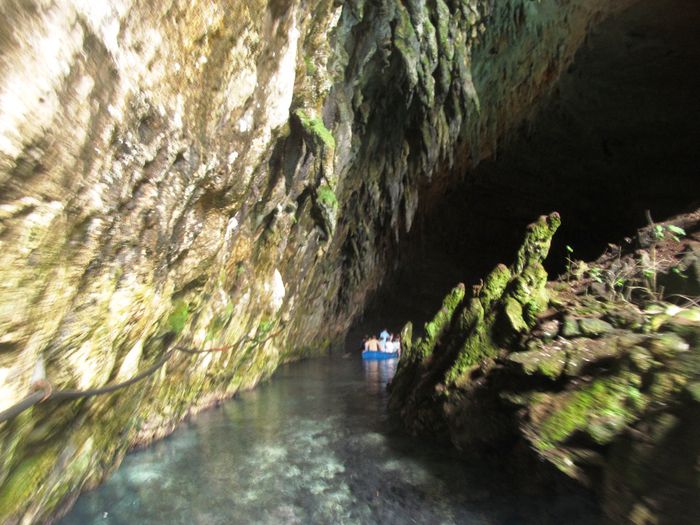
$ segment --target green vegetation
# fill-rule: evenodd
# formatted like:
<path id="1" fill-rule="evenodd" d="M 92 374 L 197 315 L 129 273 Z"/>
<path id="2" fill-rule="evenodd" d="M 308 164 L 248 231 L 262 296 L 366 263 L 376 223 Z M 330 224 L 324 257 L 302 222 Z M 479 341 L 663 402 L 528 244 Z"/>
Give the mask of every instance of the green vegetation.
<path id="1" fill-rule="evenodd" d="M 175 305 L 174 309 L 168 319 L 168 324 L 171 330 L 177 334 L 181 333 L 189 316 L 189 306 L 187 302 L 180 300 Z"/>
<path id="2" fill-rule="evenodd" d="M 543 451 L 553 448 L 577 431 L 586 431 L 598 444 L 605 444 L 625 425 L 635 417 L 635 412 L 644 405 L 643 394 L 632 384 L 631 377 L 620 377 L 601 378 L 587 387 L 571 393 L 562 407 L 555 409 L 552 413 L 538 428 L 539 440 L 535 442 L 536 446 Z"/>
<path id="3" fill-rule="evenodd" d="M 590 268 L 588 273 L 589 273 L 590 278 L 594 281 L 602 284 L 603 282 L 603 271 L 601 268 L 597 267 L 593 267 L 591 268 Z"/>
<path id="4" fill-rule="evenodd" d="M 661 240 L 665 238 L 667 233 L 674 241 L 679 241 L 681 236 L 682 237 L 686 235 L 686 231 L 682 228 L 674 225 L 667 225 L 656 224 L 654 227 L 654 235 L 657 240 Z"/>
<path id="5" fill-rule="evenodd" d="M 417 357 L 424 359 L 431 355 L 439 338 L 449 326 L 456 309 L 461 303 L 465 294 L 465 289 L 463 284 L 459 284 L 445 297 L 441 308 L 432 320 L 424 325 L 425 336 L 416 343 L 417 353 Z"/>
<path id="6" fill-rule="evenodd" d="M 272 319 L 263 319 L 258 326 L 256 333 L 253 339 L 253 347 L 254 347 L 262 343 L 269 337 L 270 333 L 276 325 L 276 321 Z"/>
<path id="7" fill-rule="evenodd" d="M 485 328 L 483 322 L 480 322 L 464 343 L 455 362 L 445 376 L 445 380 L 446 384 L 458 384 L 463 383 L 465 374 L 475 368 L 484 359 L 494 356 L 498 350 L 493 344 L 490 337 Z"/>
<path id="8" fill-rule="evenodd" d="M 275 320 L 271 320 L 267 319 L 269 320 L 264 320 L 259 324 L 257 333 L 260 335 L 265 335 L 273 328 L 275 324 Z"/>
<path id="9" fill-rule="evenodd" d="M 294 113 L 299 119 L 303 127 L 311 136 L 316 137 L 327 147 L 331 149 L 334 149 L 336 145 L 335 140 L 330 130 L 326 128 L 321 118 L 307 115 L 303 110 L 297 109 Z"/>
<path id="10" fill-rule="evenodd" d="M 324 185 L 319 186 L 316 191 L 318 200 L 321 204 L 333 210 L 337 209 L 338 203 L 337 198 L 333 190 L 327 185 L 323 184 Z"/>
<path id="11" fill-rule="evenodd" d="M 207 329 L 207 333 L 206 340 L 214 340 L 219 337 L 231 319 L 233 313 L 234 307 L 232 303 L 228 303 L 223 312 L 214 316 Z"/>
<path id="12" fill-rule="evenodd" d="M 523 309 L 521 304 L 513 297 L 507 297 L 505 300 L 504 310 L 513 330 L 516 332 L 523 333 L 527 331 L 528 327 L 523 318 Z"/>
<path id="13" fill-rule="evenodd" d="M 304 61 L 306 69 L 306 72 L 307 76 L 312 76 L 316 73 L 317 69 L 316 65 L 313 63 L 312 58 L 308 56 L 304 56 Z"/>
<path id="14" fill-rule="evenodd" d="M 54 448 L 48 448 L 43 451 L 32 454 L 15 468 L 6 481 L 0 487 L 0 521 L 4 523 L 18 510 L 18 506 L 26 504 L 32 496 L 36 496 L 38 487 L 51 470 L 58 456 L 58 450 Z"/>
<path id="15" fill-rule="evenodd" d="M 534 324 L 537 314 L 546 307 L 548 295 L 545 289 L 547 275 L 542 265 L 542 261 L 548 252 L 552 238 L 560 223 L 559 215 L 555 213 L 548 216 L 542 216 L 534 223 L 529 225 L 523 244 L 517 254 L 514 264 L 510 267 L 500 264 L 488 275 L 482 284 L 474 288 L 473 296 L 462 314 L 461 330 L 460 336 L 463 342 L 457 358 L 445 376 L 445 383 L 459 385 L 468 380 L 467 374 L 483 360 L 495 357 L 498 353 L 500 343 L 526 331 Z M 497 326 L 503 317 L 508 320 L 510 328 L 498 331 Z M 495 334 L 500 331 L 496 341 Z"/>
<path id="16" fill-rule="evenodd" d="M 500 298 L 507 286 L 512 276 L 510 271 L 506 265 L 499 264 L 486 278 L 478 296 L 484 308 L 488 308 L 490 304 Z"/>
<path id="17" fill-rule="evenodd" d="M 566 269 L 567 279 L 570 279 L 573 265 L 573 258 L 572 260 L 574 250 L 571 246 L 567 244 L 565 247 L 567 253 L 566 260 Z"/>

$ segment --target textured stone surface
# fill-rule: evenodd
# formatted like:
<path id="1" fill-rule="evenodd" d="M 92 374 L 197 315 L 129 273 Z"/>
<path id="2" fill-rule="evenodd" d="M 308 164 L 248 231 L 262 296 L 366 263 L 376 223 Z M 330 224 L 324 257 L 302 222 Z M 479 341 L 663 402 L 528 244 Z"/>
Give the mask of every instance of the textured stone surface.
<path id="1" fill-rule="evenodd" d="M 391 386 L 390 406 L 399 414 L 408 429 L 417 434 L 437 433 L 465 453 L 508 450 L 508 443 L 519 442 L 558 470 L 599 491 L 604 509 L 613 522 L 640 525 L 651 523 L 695 524 L 700 513 L 697 498 L 690 497 L 700 489 L 698 474 L 698 378 L 700 374 L 700 313 L 696 297 L 684 296 L 681 305 L 667 302 L 647 287 L 640 295 L 640 284 L 649 281 L 649 269 L 640 262 L 662 252 L 671 264 L 681 264 L 688 247 L 700 239 L 700 217 L 695 211 L 696 223 L 688 227 L 689 237 L 684 244 L 673 241 L 651 243 L 648 254 L 638 251 L 602 257 L 587 267 L 604 275 L 618 261 L 638 269 L 627 276 L 626 289 L 612 289 L 596 297 L 590 296 L 587 277 L 545 284 L 546 279 L 527 282 L 527 275 L 538 275 L 538 258 L 545 255 L 554 229 L 531 228 L 515 263 L 509 269 L 501 265 L 486 279 L 480 292 L 452 311 L 452 320 L 441 324 L 449 326 L 425 360 L 401 359 Z M 565 329 L 553 339 L 547 329 L 555 318 L 562 321 Z M 531 324 L 519 316 L 525 305 L 536 303 Z M 607 315 L 614 325 L 600 319 Z"/>
<path id="2" fill-rule="evenodd" d="M 483 429 L 471 428 L 472 410 L 489 412 L 492 405 L 470 398 L 470 393 L 481 388 L 481 379 L 504 349 L 508 348 L 519 334 L 528 332 L 537 316 L 547 305 L 546 274 L 541 264 L 548 252 L 551 240 L 561 221 L 557 213 L 540 218 L 528 227 L 523 244 L 511 266 L 499 265 L 465 299 L 461 285 L 446 297 L 443 307 L 425 327 L 426 337 L 407 344 L 414 349 L 410 354 L 403 353 L 391 384 L 390 407 L 399 412 L 406 425 L 415 433 L 431 433 L 443 428 L 458 448 L 468 447 L 472 438 L 482 442 L 501 432 L 498 428 L 481 433 Z M 559 354 L 534 350 L 529 353 L 531 360 L 513 359 L 522 364 L 529 373 L 542 368 L 547 370 L 546 375 L 555 374 L 564 367 Z M 435 338 L 432 326 L 440 326 L 439 336 Z M 498 418 L 498 411 L 492 410 L 492 418 Z"/>
<path id="3" fill-rule="evenodd" d="M 36 408 L 0 427 L 0 521 L 40 521 L 86 486 L 94 485 L 118 462 L 129 445 L 167 434 L 186 414 L 266 378 L 281 361 L 325 348 L 342 333 L 386 271 L 386 262 L 401 235 L 457 174 L 493 152 L 499 140 L 526 115 L 569 63 L 593 22 L 630 3 L 610 0 L 397 2 L 245 1 L 232 10 L 230 2 L 37 0 L 32 2 L 8 0 L 0 10 L 0 410 L 26 396 L 36 361 L 45 361 L 47 377 L 56 388 L 92 388 L 132 377 L 177 343 L 201 348 L 231 345 L 224 353 L 174 357 L 154 378 L 107 397 Z M 540 297 L 531 304 L 510 304 L 508 318 L 520 329 L 531 321 Z"/>

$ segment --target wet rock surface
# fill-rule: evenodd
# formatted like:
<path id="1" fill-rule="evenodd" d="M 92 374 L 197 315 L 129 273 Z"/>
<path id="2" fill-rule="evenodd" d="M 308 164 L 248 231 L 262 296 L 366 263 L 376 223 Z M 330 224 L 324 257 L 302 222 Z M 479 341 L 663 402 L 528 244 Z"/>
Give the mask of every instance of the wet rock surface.
<path id="1" fill-rule="evenodd" d="M 608 516 L 616 523 L 696 523 L 700 513 L 698 501 L 689 494 L 698 493 L 698 424 L 697 383 L 700 372 L 700 314 L 695 297 L 684 294 L 666 296 L 656 286 L 656 273 L 674 273 L 700 241 L 700 223 L 696 212 L 667 223 L 648 227 L 657 233 L 654 242 L 638 244 L 647 247 L 626 252 L 616 247 L 593 263 L 576 262 L 569 273 L 551 283 L 524 287 L 513 282 L 502 287 L 477 317 L 472 313 L 482 291 L 475 289 L 450 310 L 452 319 L 440 321 L 445 328 L 438 339 L 420 339 L 410 345 L 415 349 L 430 343 L 430 352 L 405 352 L 390 388 L 390 404 L 413 433 L 424 434 L 435 428 L 467 455 L 479 450 L 509 450 L 509 443 L 522 441 L 538 456 L 569 476 L 597 490 Z M 547 242 L 532 244 L 528 236 L 516 260 L 528 259 L 537 267 L 548 248 L 555 229 L 545 229 Z M 680 222 L 688 228 L 677 238 L 662 237 L 658 232 Z M 534 300 L 538 305 L 528 322 L 513 315 Z M 622 284 L 612 278 L 620 268 L 631 268 Z M 470 341 L 475 336 L 484 339 L 476 355 Z M 663 265 L 650 263 L 664 253 Z M 507 275 L 503 265 L 491 274 Z M 512 292 L 522 290 L 515 307 Z M 500 316 L 506 323 L 489 323 Z M 598 281 L 611 286 L 593 287 Z M 436 318 L 444 318 L 445 307 Z M 523 267 L 517 261 L 511 268 Z"/>
<path id="2" fill-rule="evenodd" d="M 59 0 L 32 3 L 8 1 L 1 10 L 0 209 L 0 388 L 3 410 L 28 394 L 37 362 L 43 362 L 52 388 L 86 390 L 120 382 L 155 363 L 176 345 L 226 349 L 212 354 L 175 355 L 158 373 L 126 390 L 102 397 L 39 406 L 0 426 L 0 522 L 44 521 L 84 488 L 94 486 L 118 463 L 128 448 L 167 434 L 187 415 L 268 377 L 280 362 L 326 349 L 340 336 L 382 279 L 400 236 L 411 229 L 418 210 L 432 206 L 440 192 L 466 168 L 495 152 L 497 141 L 528 114 L 570 62 L 593 23 L 631 3 L 610 0 L 417 2 L 280 2 L 247 1 L 233 10 L 227 2 L 86 2 Z M 522 331 L 536 311 L 514 292 L 507 318 Z"/>

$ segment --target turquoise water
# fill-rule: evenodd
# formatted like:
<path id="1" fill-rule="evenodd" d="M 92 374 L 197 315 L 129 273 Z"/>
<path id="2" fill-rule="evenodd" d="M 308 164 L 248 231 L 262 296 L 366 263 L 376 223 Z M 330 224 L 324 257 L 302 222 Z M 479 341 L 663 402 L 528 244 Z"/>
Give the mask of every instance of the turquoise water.
<path id="1" fill-rule="evenodd" d="M 173 524 L 201 525 L 260 524 L 588 524 L 599 523 L 593 505 L 581 494 L 546 497 L 519 494 L 491 467 L 459 462 L 448 448 L 406 436 L 387 415 L 385 386 L 397 366 L 395 360 L 363 363 L 358 356 L 346 358 L 331 356 L 281 367 L 270 382 L 197 416 L 177 429 L 174 434 L 148 448 L 128 455 L 118 470 L 99 488 L 81 496 L 69 514 L 59 522 L 64 525 Z"/>

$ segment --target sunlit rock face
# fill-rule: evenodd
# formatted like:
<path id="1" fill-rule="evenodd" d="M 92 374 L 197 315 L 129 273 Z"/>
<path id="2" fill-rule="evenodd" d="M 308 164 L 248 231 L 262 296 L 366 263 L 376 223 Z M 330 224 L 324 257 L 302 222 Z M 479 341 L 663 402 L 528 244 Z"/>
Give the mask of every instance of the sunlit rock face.
<path id="1" fill-rule="evenodd" d="M 0 522 L 43 521 L 83 488 L 98 483 L 131 446 L 165 434 L 188 413 L 266 378 L 281 361 L 325 348 L 341 334 L 388 270 L 391 253 L 418 213 L 462 171 L 493 152 L 499 139 L 529 113 L 570 61 L 592 24 L 632 2 L 615 0 L 400 1 L 169 1 L 7 0 L 0 10 L 0 410 L 26 396 L 37 361 L 44 361 L 48 379 L 56 389 L 89 389 L 128 379 L 178 344 L 202 349 L 225 346 L 224 351 L 194 356 L 176 353 L 153 377 L 116 394 L 68 403 L 41 405 L 0 426 Z"/>

